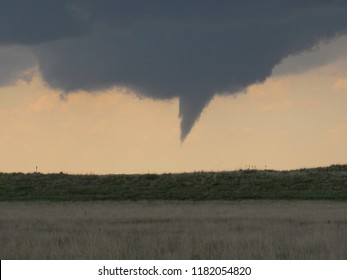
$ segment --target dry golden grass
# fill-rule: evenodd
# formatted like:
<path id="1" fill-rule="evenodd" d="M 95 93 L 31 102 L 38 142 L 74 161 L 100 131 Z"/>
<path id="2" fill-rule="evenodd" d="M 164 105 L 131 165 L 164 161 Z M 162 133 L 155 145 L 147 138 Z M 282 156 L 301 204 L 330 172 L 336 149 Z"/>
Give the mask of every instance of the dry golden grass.
<path id="1" fill-rule="evenodd" d="M 347 202 L 299 201 L 259 201 L 219 202 L 70 202 L 66 203 L 50 202 L 0 202 L 0 259 L 6 259 L 347 259 Z"/>

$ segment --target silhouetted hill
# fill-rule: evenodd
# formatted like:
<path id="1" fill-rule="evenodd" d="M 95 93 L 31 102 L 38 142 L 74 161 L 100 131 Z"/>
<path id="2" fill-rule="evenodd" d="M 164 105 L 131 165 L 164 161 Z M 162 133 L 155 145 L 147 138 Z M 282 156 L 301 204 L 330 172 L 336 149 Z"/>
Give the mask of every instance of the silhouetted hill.
<path id="1" fill-rule="evenodd" d="M 71 175 L 62 173 L 52 174 L 31 173 L 27 174 L 19 173 L 0 173 L 0 201 L 81 201 L 104 200 L 230 200 L 253 199 L 304 199 L 311 200 L 315 199 L 342 200 L 347 200 L 347 165 L 333 165 L 328 167 L 287 171 L 261 170 L 244 170 L 225 172 L 201 172 L 174 174 L 114 175 Z"/>

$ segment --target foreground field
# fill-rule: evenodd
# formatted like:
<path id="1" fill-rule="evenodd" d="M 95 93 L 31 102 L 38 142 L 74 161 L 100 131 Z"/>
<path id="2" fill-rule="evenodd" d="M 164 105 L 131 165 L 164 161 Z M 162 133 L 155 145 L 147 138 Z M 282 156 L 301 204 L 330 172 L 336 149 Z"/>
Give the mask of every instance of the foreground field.
<path id="1" fill-rule="evenodd" d="M 347 259 L 347 202 L 311 201 L 287 201 L 195 202 L 152 202 L 2 202 L 0 202 L 0 259 L 7 259 Z"/>

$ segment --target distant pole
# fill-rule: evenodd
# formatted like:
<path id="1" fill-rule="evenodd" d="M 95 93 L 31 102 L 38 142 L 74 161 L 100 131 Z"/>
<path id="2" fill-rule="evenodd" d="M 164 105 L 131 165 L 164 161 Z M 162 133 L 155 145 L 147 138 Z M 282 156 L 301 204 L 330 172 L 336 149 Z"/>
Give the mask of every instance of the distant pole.
<path id="1" fill-rule="evenodd" d="M 36 172 L 37 174 L 38 167 L 37 165 L 36 168 Z"/>

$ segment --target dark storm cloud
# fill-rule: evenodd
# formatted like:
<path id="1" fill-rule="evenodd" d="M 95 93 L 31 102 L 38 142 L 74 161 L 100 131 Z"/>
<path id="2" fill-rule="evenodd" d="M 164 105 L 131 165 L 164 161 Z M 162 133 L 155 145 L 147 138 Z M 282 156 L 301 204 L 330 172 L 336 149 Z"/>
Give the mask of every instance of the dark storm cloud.
<path id="1" fill-rule="evenodd" d="M 184 140 L 202 111 L 216 93 L 227 93 L 232 94 L 244 89 L 251 84 L 264 81 L 271 73 L 273 68 L 285 57 L 311 48 L 320 41 L 329 39 L 341 34 L 345 34 L 347 29 L 347 1 L 337 0 L 142 0 L 74 0 L 56 1 L 36 0 L 32 1 L 6 0 L 5 4 L 7 12 L 20 11 L 20 16 L 12 18 L 1 8 L 0 43 L 31 44 L 33 53 L 37 56 L 43 77 L 50 86 L 69 92 L 82 89 L 89 91 L 104 89 L 114 86 L 127 86 L 146 96 L 157 99 L 165 99 L 180 97 L 181 139 Z"/>
<path id="2" fill-rule="evenodd" d="M 0 0 L 0 43 L 5 44 L 34 44 L 69 37 L 75 37 L 87 33 L 89 28 L 89 23 L 73 16 L 72 4 L 69 4 L 70 1 L 62 0 L 46 1 L 48 0 Z"/>

